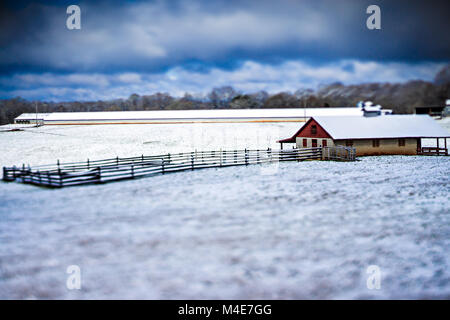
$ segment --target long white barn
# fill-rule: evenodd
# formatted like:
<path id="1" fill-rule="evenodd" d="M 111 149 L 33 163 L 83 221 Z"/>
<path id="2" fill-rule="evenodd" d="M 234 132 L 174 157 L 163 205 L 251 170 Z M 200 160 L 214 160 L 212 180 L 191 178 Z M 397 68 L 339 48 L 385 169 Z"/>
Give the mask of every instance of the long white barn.
<path id="1" fill-rule="evenodd" d="M 247 109 L 189 110 L 124 111 L 100 112 L 57 112 L 46 114 L 40 114 L 39 120 L 42 119 L 44 125 L 88 125 L 111 124 L 155 124 L 198 123 L 257 122 L 302 122 L 314 116 L 362 116 L 364 112 L 360 109 L 353 106 L 348 108 L 311 108 L 303 109 L 297 108 L 275 109 Z M 15 119 L 15 123 L 32 123 L 36 118 L 36 114 L 23 114 Z"/>
<path id="2" fill-rule="evenodd" d="M 30 124 L 43 123 L 45 117 L 49 116 L 51 114 L 49 113 L 24 113 L 14 119 L 14 123 L 19 124 Z"/>

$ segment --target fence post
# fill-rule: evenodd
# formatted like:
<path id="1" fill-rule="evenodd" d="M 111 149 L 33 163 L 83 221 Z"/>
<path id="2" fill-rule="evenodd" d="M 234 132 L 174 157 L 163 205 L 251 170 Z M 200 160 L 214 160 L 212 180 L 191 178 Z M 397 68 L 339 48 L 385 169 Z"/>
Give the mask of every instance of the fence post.
<path id="1" fill-rule="evenodd" d="M 134 177 L 134 166 L 132 163 L 131 168 L 131 175 L 133 179 Z"/>
<path id="2" fill-rule="evenodd" d="M 101 168 L 99 165 L 97 168 L 97 182 L 101 182 Z"/>
<path id="3" fill-rule="evenodd" d="M 87 168 L 89 171 L 90 167 L 90 162 L 88 157 L 87 162 Z"/>
<path id="4" fill-rule="evenodd" d="M 165 160 L 163 159 L 162 158 L 161 170 L 162 168 L 162 172 L 163 176 L 165 172 L 164 168 L 165 164 Z"/>
<path id="5" fill-rule="evenodd" d="M 237 150 L 234 150 L 234 163 L 237 163 Z"/>
<path id="6" fill-rule="evenodd" d="M 248 165 L 248 153 L 246 147 L 245 150 L 245 165 Z"/>
<path id="7" fill-rule="evenodd" d="M 191 170 L 194 170 L 194 157 L 191 153 Z"/>

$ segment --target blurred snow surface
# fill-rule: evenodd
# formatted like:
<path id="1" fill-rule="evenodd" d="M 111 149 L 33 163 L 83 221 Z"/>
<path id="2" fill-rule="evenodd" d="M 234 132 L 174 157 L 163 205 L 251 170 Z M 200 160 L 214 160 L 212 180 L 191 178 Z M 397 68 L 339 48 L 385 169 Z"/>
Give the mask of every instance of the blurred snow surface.
<path id="1" fill-rule="evenodd" d="M 361 158 L 358 162 L 346 163 L 313 161 L 297 163 L 284 163 L 271 167 L 257 165 L 184 172 L 116 183 L 51 190 L 15 183 L 0 183 L 0 298 L 5 299 L 209 299 L 309 299 L 450 298 L 450 157 L 389 156 Z M 290 137 L 300 124 L 237 124 L 64 126 L 28 128 L 21 132 L 0 133 L 0 165 L 28 163 L 32 165 L 102 158 L 198 150 L 277 147 L 276 139 Z M 77 264 L 81 270 L 81 290 L 68 290 L 66 267 Z M 375 264 L 381 269 L 381 289 L 367 289 L 367 268 Z M 441 122 L 448 129 L 449 122 Z"/>

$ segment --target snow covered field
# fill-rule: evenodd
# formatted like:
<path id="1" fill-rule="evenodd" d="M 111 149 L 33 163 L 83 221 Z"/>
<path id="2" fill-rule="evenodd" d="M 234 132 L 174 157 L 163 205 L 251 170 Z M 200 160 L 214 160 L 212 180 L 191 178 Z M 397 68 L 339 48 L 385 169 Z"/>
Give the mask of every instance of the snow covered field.
<path id="1" fill-rule="evenodd" d="M 236 167 L 185 172 L 117 183 L 49 190 L 16 183 L 0 183 L 0 299 L 60 298 L 64 299 L 119 298 L 181 299 L 214 298 L 287 298 L 450 298 L 450 157 L 391 156 L 362 158 L 359 162 L 345 163 L 315 161 L 264 166 Z M 66 126 L 28 128 L 21 132 L 0 132 L 0 165 L 54 163 L 58 158 L 62 161 L 92 160 L 110 157 L 225 148 L 277 148 L 276 139 L 290 137 L 298 128 L 298 124 L 288 123 L 274 124 L 233 124 Z M 68 290 L 66 267 L 77 264 L 81 269 L 82 290 Z M 381 269 L 381 288 L 377 290 L 367 289 L 367 268 L 375 264 Z M 440 122 L 450 130 L 449 121 Z"/>

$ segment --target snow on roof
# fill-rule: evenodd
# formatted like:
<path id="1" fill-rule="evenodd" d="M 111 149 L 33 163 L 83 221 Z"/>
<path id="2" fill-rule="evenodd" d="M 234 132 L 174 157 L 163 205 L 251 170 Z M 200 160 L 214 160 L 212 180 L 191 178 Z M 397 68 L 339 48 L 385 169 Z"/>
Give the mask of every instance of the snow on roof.
<path id="1" fill-rule="evenodd" d="M 389 116 L 365 117 L 346 116 L 338 117 L 327 117 L 318 116 L 313 118 L 336 140 L 345 139 L 362 139 L 385 138 L 427 138 L 450 137 L 450 133 L 444 129 L 433 119 L 427 115 L 387 115 Z"/>
<path id="2" fill-rule="evenodd" d="M 379 105 L 371 105 L 369 106 L 365 106 L 363 107 L 365 111 L 379 111 L 383 108 Z"/>
<path id="3" fill-rule="evenodd" d="M 299 108 L 260 109 L 226 109 L 204 110 L 163 110 L 141 111 L 122 111 L 100 112 L 57 112 L 47 115 L 44 120 L 49 121 L 74 120 L 113 120 L 136 119 L 199 119 L 203 118 L 207 119 L 222 118 L 295 118 L 318 116 L 338 116 L 342 115 L 349 116 L 362 116 L 362 111 L 357 108 L 350 108 L 311 108 L 307 109 Z"/>
<path id="4" fill-rule="evenodd" d="M 36 113 L 24 113 L 14 119 L 19 120 L 35 120 L 36 118 L 36 117 L 41 120 L 42 118 L 43 120 L 45 116 L 46 117 L 50 115 L 50 113 L 37 113 L 37 116 Z"/>

